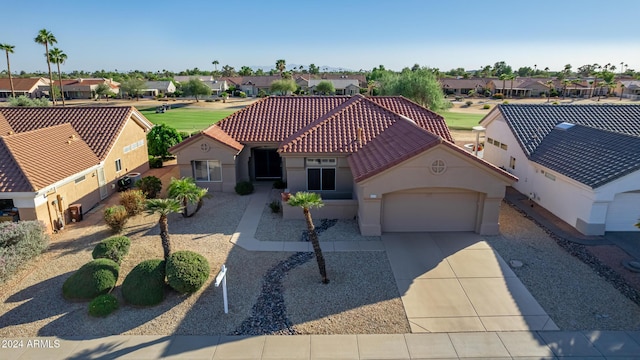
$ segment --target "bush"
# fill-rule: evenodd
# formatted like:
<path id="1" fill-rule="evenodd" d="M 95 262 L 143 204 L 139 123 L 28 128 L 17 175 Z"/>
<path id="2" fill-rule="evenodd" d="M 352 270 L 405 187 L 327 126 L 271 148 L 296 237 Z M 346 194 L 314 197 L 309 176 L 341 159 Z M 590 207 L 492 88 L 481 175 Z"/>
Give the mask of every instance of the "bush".
<path id="1" fill-rule="evenodd" d="M 106 224 L 116 233 L 121 232 L 125 225 L 128 220 L 128 215 L 127 211 L 125 207 L 121 205 L 115 205 L 108 208 L 104 210 L 104 219 Z"/>
<path id="2" fill-rule="evenodd" d="M 98 296 L 89 303 L 89 315 L 96 317 L 105 317 L 107 316 L 119 308 L 119 304 L 117 299 L 113 295 L 109 294 L 106 294 Z"/>
<path id="3" fill-rule="evenodd" d="M 279 201 L 275 200 L 270 203 L 269 204 L 270 210 L 271 208 L 272 213 L 279 213 L 281 208 L 281 205 Z"/>
<path id="4" fill-rule="evenodd" d="M 278 189 L 285 189 L 287 185 L 287 183 L 282 180 L 279 179 L 279 180 L 274 181 L 273 186 L 273 188 Z"/>
<path id="5" fill-rule="evenodd" d="M 502 104 L 506 104 L 504 105 L 509 104 L 509 101 L 506 100 L 502 102 Z"/>
<path id="6" fill-rule="evenodd" d="M 121 288 L 123 297 L 126 302 L 133 305 L 142 306 L 152 306 L 160 303 L 164 298 L 165 274 L 165 264 L 164 260 L 158 259 L 152 259 L 141 262 L 135 267 L 131 271 L 127 276 L 124 281 Z"/>
<path id="7" fill-rule="evenodd" d="M 553 103 L 552 101 L 552 105 L 559 105 L 559 102 L 558 101 L 554 101 Z"/>
<path id="8" fill-rule="evenodd" d="M 493 98 L 496 99 L 503 99 L 504 97 L 505 96 L 501 93 L 495 93 L 494 95 L 493 93 Z"/>
<path id="9" fill-rule="evenodd" d="M 241 98 L 246 98 L 247 96 L 245 92 L 241 91 L 239 93 L 238 91 L 238 96 Z"/>
<path id="10" fill-rule="evenodd" d="M 162 168 L 163 166 L 163 159 L 160 157 L 154 157 L 150 156 L 149 159 L 149 164 L 150 168 Z"/>
<path id="11" fill-rule="evenodd" d="M 203 256 L 197 253 L 189 251 L 179 251 L 170 255 L 166 265 L 166 274 L 168 284 L 175 290 L 183 294 L 192 293 L 201 288 L 208 278 L 210 269 L 208 262 Z"/>
<path id="12" fill-rule="evenodd" d="M 127 191 L 120 193 L 120 205 L 124 206 L 129 216 L 134 216 L 140 214 L 144 209 L 145 194 L 140 190 L 127 190 Z"/>
<path id="13" fill-rule="evenodd" d="M 125 236 L 115 236 L 103 240 L 95 246 L 92 255 L 93 259 L 106 258 L 114 261 L 119 264 L 124 257 L 128 254 L 130 246 L 130 239 Z"/>
<path id="14" fill-rule="evenodd" d="M 162 189 L 162 185 L 161 181 L 158 177 L 152 176 L 144 177 L 136 182 L 136 186 L 144 193 L 147 199 L 156 198 L 158 194 Z"/>
<path id="15" fill-rule="evenodd" d="M 190 134 L 188 132 L 180 131 L 179 133 L 182 139 L 184 140 L 190 137 Z M 211 100 L 206 100 L 207 102 L 211 102 Z"/>
<path id="16" fill-rule="evenodd" d="M 247 181 L 243 181 L 236 184 L 235 189 L 236 193 L 240 195 L 247 195 L 253 193 L 254 189 L 254 187 L 252 183 Z"/>
<path id="17" fill-rule="evenodd" d="M 26 263 L 31 259 L 37 256 L 48 247 L 50 238 L 46 230 L 46 226 L 41 221 L 22 221 L 18 222 L 0 222 L 0 283 L 4 282 Z"/>
<path id="18" fill-rule="evenodd" d="M 465 103 L 467 107 L 470 107 L 473 103 L 473 101 L 469 100 L 468 99 Z"/>
<path id="19" fill-rule="evenodd" d="M 487 110 L 485 109 L 490 109 L 490 105 L 488 104 L 484 104 L 483 107 L 483 109 Z"/>
<path id="20" fill-rule="evenodd" d="M 111 259 L 95 259 L 84 265 L 67 279 L 64 283 L 62 289 L 64 297 L 68 299 L 89 300 L 94 298 L 99 295 L 107 293 L 114 288 L 118 278 L 119 270 L 119 265 Z"/>
<path id="21" fill-rule="evenodd" d="M 263 90 L 259 90 L 258 95 L 256 95 L 260 98 L 263 98 L 267 96 L 267 93 Z"/>

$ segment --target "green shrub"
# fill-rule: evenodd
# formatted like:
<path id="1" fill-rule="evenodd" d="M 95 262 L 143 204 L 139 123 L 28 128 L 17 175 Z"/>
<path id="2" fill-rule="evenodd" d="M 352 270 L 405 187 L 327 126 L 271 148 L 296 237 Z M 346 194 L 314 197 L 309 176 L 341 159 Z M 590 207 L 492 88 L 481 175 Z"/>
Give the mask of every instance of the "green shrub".
<path id="1" fill-rule="evenodd" d="M 104 219 L 106 224 L 116 233 L 121 232 L 125 225 L 128 220 L 128 215 L 127 211 L 125 207 L 121 205 L 115 205 L 105 209 L 104 214 Z"/>
<path id="2" fill-rule="evenodd" d="M 558 101 L 554 101 L 553 103 L 552 101 L 552 105 L 559 105 L 559 102 Z"/>
<path id="3" fill-rule="evenodd" d="M 197 253 L 189 251 L 179 251 L 170 255 L 166 265 L 167 282 L 173 289 L 183 294 L 196 292 L 205 283 L 209 276 L 210 267 L 207 260 L 201 255 Z"/>
<path id="4" fill-rule="evenodd" d="M 139 214 L 144 211 L 145 194 L 140 190 L 128 190 L 120 193 L 120 205 L 124 206 L 129 216 L 134 216 Z"/>
<path id="5" fill-rule="evenodd" d="M 269 204 L 270 210 L 271 208 L 272 213 L 279 213 L 281 208 L 281 205 L 279 201 L 275 200 L 270 203 Z"/>
<path id="6" fill-rule="evenodd" d="M 467 107 L 471 107 L 469 106 L 473 105 L 473 101 L 469 100 L 468 99 L 465 103 Z"/>
<path id="7" fill-rule="evenodd" d="M 179 133 L 182 139 L 184 140 L 190 137 L 190 134 L 189 133 L 184 131 L 180 131 Z M 207 102 L 212 102 L 209 100 L 207 100 Z"/>
<path id="8" fill-rule="evenodd" d="M 152 306 L 160 303 L 164 298 L 165 274 L 165 264 L 164 260 L 158 259 L 152 259 L 141 262 L 135 267 L 131 271 L 127 276 L 124 281 L 121 288 L 123 297 L 126 302 L 133 305 L 142 306 Z"/>
<path id="9" fill-rule="evenodd" d="M 236 193 L 240 195 L 247 195 L 253 193 L 254 189 L 254 187 L 252 183 L 247 181 L 243 181 L 236 184 L 235 189 Z"/>
<path id="10" fill-rule="evenodd" d="M 92 300 L 89 304 L 89 315 L 96 317 L 105 317 L 107 316 L 119 308 L 119 304 L 117 299 L 111 294 L 105 294 L 99 296 Z"/>
<path id="11" fill-rule="evenodd" d="M 119 265 L 111 259 L 95 259 L 84 265 L 67 279 L 64 283 L 62 288 L 64 297 L 68 299 L 89 300 L 94 298 L 99 295 L 107 293 L 114 288 L 118 278 L 119 270 Z"/>
<path id="12" fill-rule="evenodd" d="M 149 164 L 150 168 L 162 168 L 163 166 L 163 161 L 161 157 L 154 157 L 150 156 L 149 159 Z"/>
<path id="13" fill-rule="evenodd" d="M 238 96 L 241 98 L 246 98 L 247 96 L 245 92 L 241 91 L 238 93 Z"/>
<path id="14" fill-rule="evenodd" d="M 502 104 L 506 104 L 504 105 L 509 104 L 509 101 L 506 100 L 502 102 Z"/>
<path id="15" fill-rule="evenodd" d="M 162 185 L 161 181 L 158 177 L 152 176 L 144 177 L 136 182 L 136 186 L 144 193 L 147 199 L 156 198 L 158 194 L 162 189 Z"/>
<path id="16" fill-rule="evenodd" d="M 256 95 L 260 98 L 263 98 L 267 96 L 267 93 L 263 90 L 259 90 L 258 95 Z"/>
<path id="17" fill-rule="evenodd" d="M 488 104 L 484 104 L 483 107 L 483 109 L 487 110 L 485 109 L 490 109 L 490 105 Z"/>
<path id="18" fill-rule="evenodd" d="M 42 253 L 48 246 L 50 240 L 45 224 L 39 221 L 21 221 L 17 222 L 0 222 L 0 284 L 6 281 L 31 259 Z"/>
<path id="19" fill-rule="evenodd" d="M 92 255 L 93 259 L 97 259 L 102 258 L 110 259 L 114 261 L 119 264 L 124 257 L 128 254 L 130 246 L 130 239 L 125 236 L 115 236 L 103 240 L 95 246 Z"/>
<path id="20" fill-rule="evenodd" d="M 503 99 L 504 97 L 505 96 L 501 93 L 495 93 L 494 95 L 493 93 L 493 98 L 496 99 Z"/>
<path id="21" fill-rule="evenodd" d="M 278 189 L 285 189 L 287 185 L 288 184 L 284 181 L 279 179 L 279 180 L 274 181 L 273 186 L 273 188 Z"/>

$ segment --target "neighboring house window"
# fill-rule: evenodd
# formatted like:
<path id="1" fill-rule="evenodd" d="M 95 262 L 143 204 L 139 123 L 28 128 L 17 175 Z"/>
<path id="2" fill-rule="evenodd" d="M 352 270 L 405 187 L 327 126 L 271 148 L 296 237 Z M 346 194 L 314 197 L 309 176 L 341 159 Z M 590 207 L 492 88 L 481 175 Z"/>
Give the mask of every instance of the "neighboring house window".
<path id="1" fill-rule="evenodd" d="M 307 170 L 307 190 L 322 191 L 336 190 L 336 172 L 337 158 L 306 158 Z"/>
<path id="2" fill-rule="evenodd" d="M 115 164 L 116 172 L 120 172 L 122 169 L 121 159 L 117 159 L 115 162 Z"/>
<path id="3" fill-rule="evenodd" d="M 75 183 L 77 184 L 84 181 L 86 178 L 86 176 L 83 176 L 79 177 L 75 179 Z"/>
<path id="4" fill-rule="evenodd" d="M 137 147 L 142 147 L 144 144 L 144 140 L 139 140 L 137 143 Z"/>
<path id="5" fill-rule="evenodd" d="M 495 140 L 494 141 L 493 143 L 495 145 L 493 146 L 500 147 L 501 143 L 499 141 Z"/>
<path id="6" fill-rule="evenodd" d="M 131 148 L 131 146 L 125 146 L 123 149 L 123 153 L 125 153 L 125 154 L 129 152 L 130 152 Z"/>
<path id="7" fill-rule="evenodd" d="M 220 161 L 216 160 L 202 160 L 200 161 L 193 161 L 193 176 L 196 181 L 215 182 L 222 182 L 221 167 Z"/>
<path id="8" fill-rule="evenodd" d="M 487 141 L 488 143 L 493 145 L 494 141 L 492 138 L 487 138 Z"/>
<path id="9" fill-rule="evenodd" d="M 510 165 L 509 165 L 511 169 L 515 169 L 516 161 L 517 160 L 513 157 L 510 157 Z"/>

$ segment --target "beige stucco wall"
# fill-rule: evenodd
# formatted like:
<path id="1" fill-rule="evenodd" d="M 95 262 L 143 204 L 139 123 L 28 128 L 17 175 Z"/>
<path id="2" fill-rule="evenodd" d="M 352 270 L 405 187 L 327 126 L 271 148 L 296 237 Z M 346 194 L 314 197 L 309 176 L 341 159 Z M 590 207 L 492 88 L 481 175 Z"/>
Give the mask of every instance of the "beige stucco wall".
<path id="1" fill-rule="evenodd" d="M 323 200 L 324 206 L 312 209 L 312 215 L 314 219 L 352 219 L 357 215 L 358 205 L 357 200 L 351 199 L 347 200 Z M 286 219 L 304 219 L 303 211 L 298 207 L 294 207 L 284 203 L 282 204 L 283 218 Z"/>
<path id="2" fill-rule="evenodd" d="M 221 162 L 222 170 L 222 182 L 197 182 L 198 186 L 214 191 L 233 192 L 236 184 L 236 164 L 235 159 L 237 151 L 217 141 L 199 134 L 200 138 L 174 152 L 177 157 L 177 161 L 179 168 L 181 177 L 193 177 L 192 161 L 197 160 L 217 160 Z M 207 145 L 210 150 L 202 151 L 203 145 Z"/>
<path id="3" fill-rule="evenodd" d="M 305 157 L 322 158 L 337 158 L 336 173 L 336 191 L 313 191 L 320 194 L 325 199 L 351 199 L 353 196 L 353 177 L 346 157 L 342 156 L 341 157 L 328 155 L 309 154 L 292 156 L 285 154 L 284 159 L 285 170 L 286 174 L 287 186 L 290 192 L 293 193 L 300 191 L 307 191 L 307 175 L 305 161 Z"/>
<path id="4" fill-rule="evenodd" d="M 107 156 L 104 161 L 104 168 L 105 178 L 109 195 L 117 191 L 116 183 L 119 178 L 129 173 L 133 172 L 144 173 L 149 169 L 148 160 L 148 150 L 147 146 L 146 133 L 143 128 L 132 119 L 130 119 L 125 126 L 119 135 L 114 145 Z M 135 143 L 140 140 L 143 140 L 143 146 L 139 147 L 124 154 L 124 147 Z M 115 161 L 121 158 L 122 171 L 116 171 Z"/>

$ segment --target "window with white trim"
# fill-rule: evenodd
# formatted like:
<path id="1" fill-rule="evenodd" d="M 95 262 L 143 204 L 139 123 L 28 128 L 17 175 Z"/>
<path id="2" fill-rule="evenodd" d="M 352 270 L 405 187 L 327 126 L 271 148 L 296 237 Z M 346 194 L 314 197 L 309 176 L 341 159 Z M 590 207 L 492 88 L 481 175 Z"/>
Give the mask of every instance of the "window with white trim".
<path id="1" fill-rule="evenodd" d="M 122 166 L 121 159 L 117 159 L 116 161 L 115 159 L 115 164 L 116 172 L 120 172 L 122 170 Z"/>
<path id="2" fill-rule="evenodd" d="M 131 151 L 131 146 L 129 145 L 125 146 L 123 149 L 123 153 L 125 153 L 125 154 Z"/>
<path id="3" fill-rule="evenodd" d="M 306 160 L 307 170 L 307 190 L 314 191 L 331 191 L 336 190 L 336 172 L 337 158 L 307 158 Z"/>
<path id="4" fill-rule="evenodd" d="M 196 181 L 211 182 L 222 182 L 221 165 L 219 160 L 192 160 L 193 176 Z"/>

